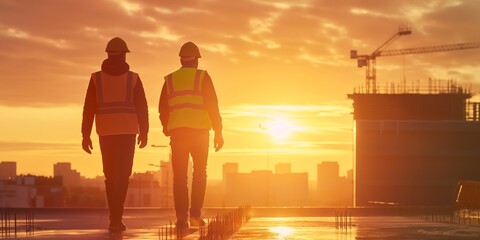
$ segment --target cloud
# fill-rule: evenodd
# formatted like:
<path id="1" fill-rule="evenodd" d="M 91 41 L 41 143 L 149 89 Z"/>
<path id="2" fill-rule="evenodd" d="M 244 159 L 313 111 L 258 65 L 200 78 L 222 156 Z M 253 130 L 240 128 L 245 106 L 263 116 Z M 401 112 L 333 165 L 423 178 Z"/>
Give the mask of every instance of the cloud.
<path id="1" fill-rule="evenodd" d="M 248 54 L 255 57 L 259 57 L 263 55 L 259 52 L 257 51 L 252 51 L 254 50 L 250 51 L 249 50 Z"/>
<path id="2" fill-rule="evenodd" d="M 88 26 L 86 26 L 83 28 L 86 34 L 91 37 L 99 39 L 107 39 L 108 37 L 104 34 L 102 34 L 101 30 L 99 28 Z"/>
<path id="3" fill-rule="evenodd" d="M 421 24 L 421 20 L 431 13 L 440 11 L 443 9 L 460 6 L 466 1 L 453 0 L 455 1 L 427 1 L 420 4 L 407 4 L 401 7 L 399 10 L 409 21 Z"/>
<path id="4" fill-rule="evenodd" d="M 348 38 L 348 33 L 347 29 L 343 26 L 338 25 L 333 23 L 326 22 L 321 25 L 322 27 L 320 31 L 323 34 L 329 37 L 332 42 L 335 42 L 339 40 Z"/>
<path id="5" fill-rule="evenodd" d="M 238 105 L 230 107 L 221 110 L 226 126 L 231 125 L 225 130 L 235 133 L 257 133 L 262 132 L 261 126 L 266 125 L 277 119 L 284 119 L 292 124 L 289 127 L 291 131 L 305 135 L 324 133 L 338 133 L 349 132 L 342 123 L 336 123 L 334 119 L 343 118 L 351 112 L 350 108 L 339 105 Z"/>
<path id="6" fill-rule="evenodd" d="M 68 48 L 70 47 L 65 39 L 52 39 L 40 36 L 35 36 L 25 31 L 20 30 L 12 27 L 4 27 L 0 26 L 0 34 L 4 36 L 18 39 L 22 40 L 31 41 L 45 45 L 46 45 L 57 48 L 63 49 Z"/>
<path id="7" fill-rule="evenodd" d="M 354 14 L 355 15 L 363 15 L 371 17 L 377 17 L 391 19 L 400 19 L 402 18 L 398 15 L 393 15 L 380 12 L 374 11 L 368 9 L 360 8 L 352 8 L 351 10 L 350 8 L 350 13 Z"/>
<path id="8" fill-rule="evenodd" d="M 347 59 L 345 56 L 347 54 L 343 53 L 338 53 L 336 49 L 335 48 L 331 48 L 327 49 L 327 51 L 320 55 L 318 55 L 311 53 L 312 51 L 306 50 L 308 49 L 301 48 L 297 56 L 298 59 L 301 60 L 309 62 L 314 65 L 323 65 L 335 67 L 344 66 L 351 66 L 351 64 Z"/>
<path id="9" fill-rule="evenodd" d="M 180 14 L 199 13 L 206 14 L 210 14 L 211 12 L 207 10 L 194 8 L 180 8 L 179 10 L 175 11 L 171 9 L 162 7 L 154 7 L 154 10 L 158 13 L 168 15 Z"/>
<path id="10" fill-rule="evenodd" d="M 279 44 L 276 42 L 272 40 L 265 40 L 263 41 L 267 48 L 269 49 L 273 49 L 280 48 L 280 44 Z"/>
<path id="11" fill-rule="evenodd" d="M 263 46 L 268 49 L 276 49 L 281 47 L 281 45 L 277 42 L 273 40 L 262 37 L 257 40 L 254 40 L 253 36 L 243 35 L 239 38 L 243 41 L 256 45 Z M 259 37 L 254 37 L 257 38 Z"/>
<path id="12" fill-rule="evenodd" d="M 447 68 L 439 66 L 431 66 L 425 69 L 433 78 L 442 79 L 445 85 L 448 80 L 459 81 L 460 84 L 472 83 L 476 78 L 472 78 L 470 74 L 474 73 L 475 76 L 479 76 L 480 70 L 477 66 L 471 65 L 469 66 L 463 66 L 459 68 Z"/>
<path id="13" fill-rule="evenodd" d="M 232 79 L 228 84 L 218 84 L 220 94 L 226 91 L 228 105 L 253 100 L 263 103 L 270 101 L 260 90 L 267 88 L 282 93 L 278 101 L 296 100 L 305 104 L 332 96 L 344 96 L 347 89 L 351 89 L 352 82 L 345 79 L 362 79 L 363 71 L 355 68 L 355 63 L 348 58 L 348 50 L 355 49 L 362 53 L 371 52 L 396 31 L 400 22 L 407 20 L 415 23 L 412 36 L 398 39 L 391 48 L 402 48 L 460 42 L 473 42 L 480 39 L 480 34 L 475 23 L 480 21 L 480 6 L 473 1 L 351 1 L 285 1 L 241 0 L 226 3 L 222 1 L 195 1 L 187 3 L 182 1 L 120 0 L 97 1 L 94 5 L 84 1 L 57 1 L 47 0 L 30 2 L 22 1 L 0 1 L 0 71 L 3 77 L 0 92 L 0 104 L 16 106 L 41 106 L 81 104 L 90 73 L 99 70 L 101 63 L 105 57 L 104 48 L 110 38 L 121 35 L 134 51 L 127 56 L 133 70 L 140 72 L 146 88 L 149 102 L 157 102 L 159 70 L 165 72 L 175 66 L 170 56 L 176 56 L 183 39 L 195 41 L 206 51 L 216 54 L 202 62 L 220 79 Z M 472 68 L 462 68 L 477 60 L 475 52 L 470 50 L 455 62 L 447 62 L 446 58 L 436 59 L 440 55 L 418 56 L 422 61 L 455 68 L 461 68 L 461 78 L 475 79 L 476 73 Z M 317 94 L 311 86 L 317 84 L 319 89 L 327 89 L 329 85 L 317 79 L 336 78 L 339 85 L 324 94 Z M 387 63 L 383 58 L 378 67 L 400 66 L 401 62 Z M 245 79 L 255 82 L 259 89 L 248 88 Z M 251 96 L 237 96 L 238 90 L 249 91 Z M 414 75 L 423 76 L 419 68 Z M 246 69 L 240 74 L 235 74 L 239 69 Z"/>
<path id="14" fill-rule="evenodd" d="M 327 58 L 320 56 L 314 56 L 306 52 L 305 52 L 298 54 L 298 59 L 304 60 L 314 64 L 331 65 L 333 65 L 336 64 L 332 62 Z"/>
<path id="15" fill-rule="evenodd" d="M 259 5 L 268 6 L 281 10 L 289 10 L 293 8 L 307 8 L 311 6 L 311 1 L 307 0 L 298 0 L 294 2 L 290 1 L 272 1 L 256 0 L 252 0 L 252 2 L 257 4 Z"/>
<path id="16" fill-rule="evenodd" d="M 294 142 L 290 142 L 291 145 L 299 148 L 312 149 L 326 149 L 335 150 L 348 151 L 352 151 L 353 144 L 352 141 L 307 141 L 309 142 L 301 141 L 298 141 Z"/>
<path id="17" fill-rule="evenodd" d="M 210 44 L 206 43 L 208 44 L 200 44 L 200 48 L 214 53 L 218 53 L 223 55 L 227 55 L 232 53 L 232 51 L 228 45 L 220 43 L 214 44 Z"/>
<path id="18" fill-rule="evenodd" d="M 144 38 L 160 39 L 172 42 L 177 42 L 184 37 L 180 35 L 175 33 L 167 27 L 165 26 L 161 26 L 155 31 L 154 32 L 142 31 L 139 35 Z"/>
<path id="19" fill-rule="evenodd" d="M 276 20 L 280 15 L 280 13 L 270 13 L 268 17 L 264 18 L 253 18 L 249 20 L 249 25 L 252 30 L 251 33 L 253 34 L 257 34 L 268 33 L 272 32 L 272 27 L 273 27 Z"/>
<path id="20" fill-rule="evenodd" d="M 222 149 L 221 155 L 226 156 L 264 156 L 267 152 L 271 155 L 279 155 L 290 156 L 291 159 L 293 156 L 304 155 L 312 155 L 317 157 L 322 156 L 327 156 L 343 154 L 348 154 L 352 150 L 330 149 L 307 149 L 287 148 L 284 147 L 280 148 L 274 148 L 266 149 L 262 148 L 250 149 L 241 148 L 235 149 Z"/>
<path id="21" fill-rule="evenodd" d="M 0 140 L 0 152 L 15 152 L 22 151 L 20 152 L 31 151 L 41 151 L 45 150 L 48 151 L 71 150 L 79 148 L 79 144 L 68 143 L 62 142 L 29 142 L 13 141 Z"/>
<path id="22" fill-rule="evenodd" d="M 142 11 L 143 9 L 141 4 L 130 1 L 124 0 L 110 0 L 112 1 L 119 5 L 129 16 L 131 16 Z"/>
<path id="23" fill-rule="evenodd" d="M 13 28 L 2 29 L 2 34 L 6 36 L 18 38 L 22 39 L 26 39 L 29 38 L 29 34 L 25 32 L 17 30 Z"/>

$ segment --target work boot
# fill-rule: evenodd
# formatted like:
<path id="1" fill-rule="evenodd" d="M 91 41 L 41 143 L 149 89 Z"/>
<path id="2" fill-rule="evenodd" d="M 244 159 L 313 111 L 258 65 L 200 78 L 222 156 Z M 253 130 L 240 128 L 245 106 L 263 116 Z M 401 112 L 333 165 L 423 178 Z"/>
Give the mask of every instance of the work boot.
<path id="1" fill-rule="evenodd" d="M 118 232 L 125 231 L 126 229 L 126 227 L 121 220 L 117 221 L 111 221 L 109 225 L 109 230 L 112 232 Z"/>
<path id="2" fill-rule="evenodd" d="M 190 228 L 189 227 L 189 225 L 187 221 L 185 220 L 177 220 L 176 225 L 177 230 L 184 229 Z"/>
<path id="3" fill-rule="evenodd" d="M 190 225 L 192 226 L 201 227 L 206 225 L 204 220 L 200 217 L 190 217 Z"/>

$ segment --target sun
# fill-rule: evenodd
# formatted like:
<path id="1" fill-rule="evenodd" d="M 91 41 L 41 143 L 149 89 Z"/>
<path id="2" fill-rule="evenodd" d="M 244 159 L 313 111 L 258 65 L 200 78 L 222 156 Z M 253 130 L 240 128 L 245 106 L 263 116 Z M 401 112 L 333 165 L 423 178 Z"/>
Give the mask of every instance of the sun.
<path id="1" fill-rule="evenodd" d="M 272 227 L 270 228 L 270 232 L 277 234 L 278 239 L 285 239 L 291 235 L 294 231 L 291 227 L 283 226 L 275 226 L 277 227 Z"/>
<path id="2" fill-rule="evenodd" d="M 288 138 L 290 136 L 293 129 L 293 126 L 291 122 L 284 118 L 278 118 L 264 124 L 260 124 L 260 128 L 265 131 L 273 138 L 276 140 L 284 140 Z"/>

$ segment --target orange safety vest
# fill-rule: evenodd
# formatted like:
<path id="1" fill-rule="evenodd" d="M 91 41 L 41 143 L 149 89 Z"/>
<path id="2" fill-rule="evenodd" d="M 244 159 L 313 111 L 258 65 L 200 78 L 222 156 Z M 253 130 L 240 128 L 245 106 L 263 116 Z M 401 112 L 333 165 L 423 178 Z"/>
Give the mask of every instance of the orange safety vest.
<path id="1" fill-rule="evenodd" d="M 138 120 L 135 107 L 133 100 L 135 86 L 138 78 L 138 74 L 130 71 L 118 76 L 110 75 L 102 71 L 92 73 L 92 78 L 96 87 L 97 99 L 97 107 L 95 115 L 96 130 L 99 136 L 115 135 L 122 134 L 137 134 L 139 130 Z"/>
<path id="2" fill-rule="evenodd" d="M 166 76 L 165 77 L 167 92 L 169 111 L 169 116 L 167 126 L 167 130 L 171 131 L 172 129 L 183 128 L 204 129 L 209 130 L 212 126 L 211 120 L 207 111 L 204 105 L 204 100 L 202 92 L 202 87 L 206 71 L 201 70 L 194 68 L 180 68 L 180 69 Z"/>

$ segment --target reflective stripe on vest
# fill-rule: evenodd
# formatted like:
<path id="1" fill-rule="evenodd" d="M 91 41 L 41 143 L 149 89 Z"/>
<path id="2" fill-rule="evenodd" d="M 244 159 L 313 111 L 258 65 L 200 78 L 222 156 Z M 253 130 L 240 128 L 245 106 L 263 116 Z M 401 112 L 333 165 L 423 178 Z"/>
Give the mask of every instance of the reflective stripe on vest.
<path id="1" fill-rule="evenodd" d="M 138 134 L 138 120 L 135 107 L 133 100 L 133 96 L 134 88 L 138 79 L 138 75 L 130 71 L 124 74 L 117 76 L 110 75 L 100 71 L 91 75 L 96 87 L 97 97 L 97 106 L 95 120 L 97 133 L 101 136 L 123 134 Z"/>
<path id="2" fill-rule="evenodd" d="M 182 68 L 170 74 L 165 77 L 166 82 L 169 112 L 169 117 L 167 125 L 167 130 L 172 130 L 178 128 L 211 129 L 211 120 L 204 106 L 204 101 L 201 87 L 202 87 L 205 71 L 200 70 L 193 68 Z"/>

